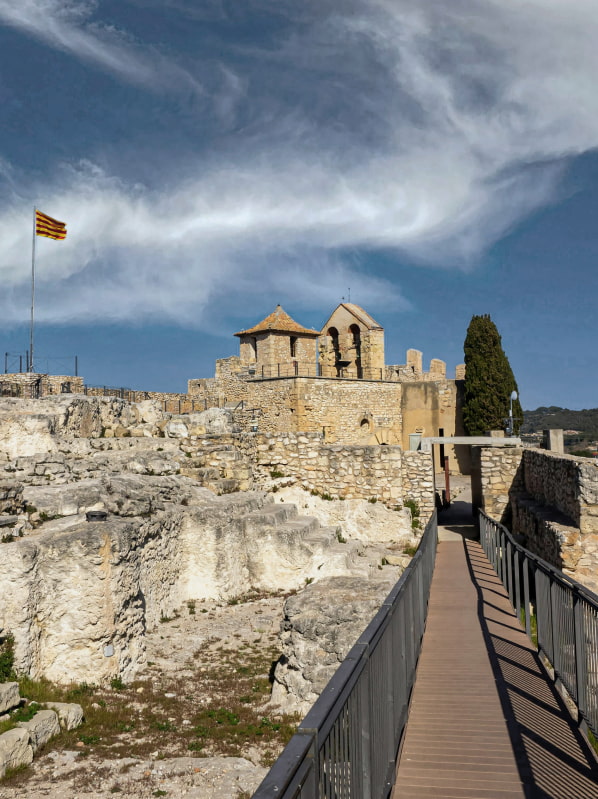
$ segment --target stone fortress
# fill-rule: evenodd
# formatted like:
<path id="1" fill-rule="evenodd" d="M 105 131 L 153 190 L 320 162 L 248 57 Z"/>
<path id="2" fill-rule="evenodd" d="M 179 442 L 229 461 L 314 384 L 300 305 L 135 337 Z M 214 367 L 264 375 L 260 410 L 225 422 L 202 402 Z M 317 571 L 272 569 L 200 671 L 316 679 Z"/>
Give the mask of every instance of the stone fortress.
<path id="1" fill-rule="evenodd" d="M 429 372 L 422 369 L 422 352 L 408 349 L 405 364 L 391 365 L 385 362 L 384 329 L 364 310 L 355 304 L 343 302 L 336 308 L 320 331 L 305 328 L 296 322 L 279 306 L 266 318 L 254 326 L 235 334 L 240 339 L 240 354 L 216 361 L 215 378 L 189 380 L 188 395 L 202 401 L 207 406 L 235 406 L 253 411 L 247 422 L 264 433 L 300 432 L 321 434 L 327 444 L 396 445 L 405 450 L 417 448 L 417 440 L 423 436 L 462 435 L 461 402 L 464 365 L 457 365 L 455 379 L 446 378 L 446 363 L 437 359 L 431 360 Z M 455 454 L 447 447 L 447 454 Z"/>

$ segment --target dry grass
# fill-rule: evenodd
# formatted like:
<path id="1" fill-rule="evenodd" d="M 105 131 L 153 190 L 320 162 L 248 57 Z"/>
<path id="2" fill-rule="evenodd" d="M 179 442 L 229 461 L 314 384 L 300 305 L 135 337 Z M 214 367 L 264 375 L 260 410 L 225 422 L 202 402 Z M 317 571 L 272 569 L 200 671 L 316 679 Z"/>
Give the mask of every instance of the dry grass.
<path id="1" fill-rule="evenodd" d="M 21 695 L 36 702 L 56 701 L 75 702 L 83 707 L 86 722 L 75 731 L 64 731 L 47 745 L 46 750 L 76 750 L 82 758 L 90 755 L 95 759 L 180 757 L 185 756 L 242 756 L 259 751 L 262 765 L 270 765 L 293 734 L 299 719 L 294 716 L 275 716 L 264 708 L 270 694 L 274 652 L 265 652 L 257 640 L 237 647 L 221 646 L 217 654 L 217 663 L 208 667 L 198 667 L 195 657 L 184 677 L 169 677 L 149 668 L 151 678 L 126 685 L 114 680 L 111 688 L 93 686 L 85 684 L 61 687 L 44 680 L 36 681 L 25 678 L 20 681 Z M 70 774 L 81 789 L 86 787 L 88 776 L 78 769 L 76 775 Z M 12 785 L 23 784 L 28 773 L 21 771 L 8 777 Z M 92 779 L 97 780 L 97 768 Z"/>

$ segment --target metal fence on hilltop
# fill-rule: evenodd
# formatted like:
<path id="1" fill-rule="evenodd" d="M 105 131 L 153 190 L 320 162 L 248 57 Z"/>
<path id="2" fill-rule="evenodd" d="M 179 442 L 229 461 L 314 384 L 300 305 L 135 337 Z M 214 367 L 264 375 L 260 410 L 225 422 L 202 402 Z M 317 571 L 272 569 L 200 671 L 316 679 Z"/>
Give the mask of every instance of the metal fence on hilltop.
<path id="1" fill-rule="evenodd" d="M 435 512 L 427 525 L 416 554 L 378 612 L 348 654 L 255 793 L 252 799 L 386 799 L 394 782 L 395 762 L 408 714 L 408 708 L 423 636 L 437 545 L 437 520 Z"/>
<path id="2" fill-rule="evenodd" d="M 36 373 L 40 373 L 66 375 L 78 376 L 78 356 L 36 356 L 35 361 L 35 369 Z M 17 353 L 5 352 L 4 357 L 4 374 L 19 374 L 30 372 L 29 352 L 28 350 L 23 353 Z"/>

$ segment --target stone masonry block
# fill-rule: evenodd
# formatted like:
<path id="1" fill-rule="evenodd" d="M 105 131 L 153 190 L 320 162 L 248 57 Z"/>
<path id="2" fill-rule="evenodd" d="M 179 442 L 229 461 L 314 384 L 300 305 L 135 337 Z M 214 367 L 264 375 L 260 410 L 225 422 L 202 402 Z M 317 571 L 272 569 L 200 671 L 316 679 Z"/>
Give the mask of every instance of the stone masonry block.
<path id="1" fill-rule="evenodd" d="M 31 720 L 26 722 L 18 722 L 17 727 L 24 729 L 29 735 L 32 748 L 34 753 L 42 747 L 54 736 L 60 733 L 60 726 L 57 713 L 53 710 L 42 710 L 35 714 Z"/>
<path id="2" fill-rule="evenodd" d="M 0 778 L 5 776 L 7 769 L 13 769 L 23 765 L 29 765 L 33 760 L 33 750 L 30 744 L 28 731 L 23 729 L 12 729 L 0 735 Z"/>
<path id="3" fill-rule="evenodd" d="M 17 707 L 20 703 L 21 699 L 19 692 L 19 687 L 17 682 L 11 682 L 7 683 L 0 683 L 0 714 Z"/>
<path id="4" fill-rule="evenodd" d="M 83 721 L 83 709 L 79 704 L 72 703 L 48 702 L 46 707 L 56 711 L 61 727 L 68 731 L 77 728 Z"/>

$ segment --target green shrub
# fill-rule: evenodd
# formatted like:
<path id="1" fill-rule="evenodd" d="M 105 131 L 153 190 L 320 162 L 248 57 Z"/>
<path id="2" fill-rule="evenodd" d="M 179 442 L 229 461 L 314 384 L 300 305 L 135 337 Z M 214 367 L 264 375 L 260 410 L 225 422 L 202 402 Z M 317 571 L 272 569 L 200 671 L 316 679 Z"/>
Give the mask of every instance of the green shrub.
<path id="1" fill-rule="evenodd" d="M 2 639 L 0 639 L 0 682 L 8 682 L 16 679 L 14 671 L 14 638 L 12 634 L 8 634 Z"/>
<path id="2" fill-rule="evenodd" d="M 412 524 L 413 529 L 420 529 L 420 511 L 419 506 L 416 501 L 411 499 L 404 500 L 404 507 L 408 508 L 411 512 Z"/>

